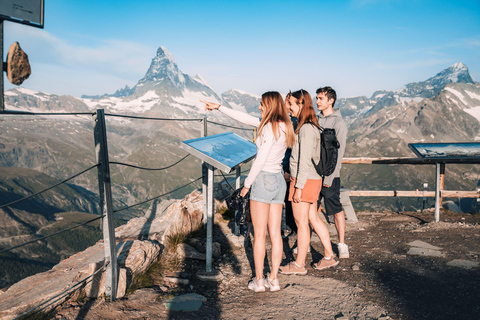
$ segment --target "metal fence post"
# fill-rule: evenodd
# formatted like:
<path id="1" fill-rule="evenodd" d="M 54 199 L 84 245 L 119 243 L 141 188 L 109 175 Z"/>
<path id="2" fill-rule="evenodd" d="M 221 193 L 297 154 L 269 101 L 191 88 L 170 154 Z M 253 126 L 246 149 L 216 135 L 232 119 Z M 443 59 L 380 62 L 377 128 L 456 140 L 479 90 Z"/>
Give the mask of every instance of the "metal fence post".
<path id="1" fill-rule="evenodd" d="M 109 164 L 106 129 L 104 109 L 97 109 L 94 119 L 94 130 L 95 148 L 97 163 L 101 164 L 98 168 L 98 172 L 100 204 L 100 212 L 104 215 L 103 222 L 104 247 L 106 271 L 105 292 L 106 296 L 109 296 L 112 301 L 116 299 L 118 284 L 118 271 L 116 247 L 115 232 L 113 221 L 113 212 L 111 186 Z"/>
<path id="2" fill-rule="evenodd" d="M 206 226 L 207 222 L 207 204 L 208 190 L 207 185 L 208 167 L 206 163 L 202 161 L 202 183 L 203 205 L 203 218 L 204 226 Z M 205 116 L 202 120 L 201 135 L 201 137 L 206 137 L 207 135 L 207 119 Z"/>
<path id="3" fill-rule="evenodd" d="M 237 166 L 236 171 L 236 189 L 239 189 L 241 184 L 241 167 L 239 166 Z M 234 234 L 237 236 L 241 235 L 240 234 L 240 229 L 239 225 L 236 220 L 237 219 L 234 219 L 235 223 L 235 227 Z M 235 212 L 235 216 L 236 218 L 236 213 L 238 212 Z"/>

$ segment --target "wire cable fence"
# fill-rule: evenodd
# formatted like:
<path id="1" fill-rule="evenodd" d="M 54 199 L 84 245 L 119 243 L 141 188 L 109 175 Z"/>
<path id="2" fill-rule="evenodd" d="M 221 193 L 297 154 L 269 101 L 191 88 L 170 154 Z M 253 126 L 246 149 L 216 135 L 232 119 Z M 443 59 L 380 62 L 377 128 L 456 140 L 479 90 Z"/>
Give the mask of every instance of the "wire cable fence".
<path id="1" fill-rule="evenodd" d="M 104 233 L 104 242 L 115 243 L 115 235 L 111 238 L 112 233 L 108 234 L 109 225 L 113 225 L 109 221 L 113 220 L 113 213 L 121 212 L 171 194 L 191 185 L 196 183 L 205 177 L 199 177 L 183 185 L 172 190 L 129 206 L 115 210 L 113 210 L 111 204 L 109 209 L 105 206 L 105 202 L 111 201 L 111 191 L 109 196 L 110 200 L 104 197 L 109 194 L 104 191 L 106 187 L 110 188 L 110 178 L 109 165 L 111 164 L 130 167 L 141 170 L 159 171 L 171 168 L 186 160 L 190 154 L 184 156 L 174 163 L 164 167 L 158 168 L 149 168 L 121 162 L 109 161 L 108 157 L 106 133 L 105 116 L 145 120 L 170 121 L 182 121 L 203 122 L 203 126 L 201 135 L 205 137 L 208 123 L 234 129 L 253 131 L 255 129 L 249 129 L 207 120 L 206 118 L 196 118 L 176 119 L 135 116 L 105 113 L 103 109 L 99 109 L 95 112 L 43 112 L 39 113 L 35 112 L 22 112 L 8 111 L 0 113 L 0 115 L 25 116 L 80 116 L 85 115 L 92 116 L 94 120 L 94 125 L 95 149 L 98 163 L 55 184 L 25 197 L 2 205 L 0 205 L 0 209 L 14 205 L 46 192 L 79 176 L 95 168 L 98 168 L 98 173 L 100 196 L 100 211 L 105 213 L 104 214 L 79 224 L 74 225 L 44 236 L 38 235 L 39 237 L 27 242 L 1 250 L 0 254 L 61 234 L 86 225 L 100 219 L 103 219 Z M 47 307 L 47 303 L 51 302 L 57 298 L 54 297 L 29 310 L 18 317 L 28 314 L 35 310 L 39 311 Z M 56 297 L 68 292 L 77 288 L 89 278 L 87 278 L 70 287 Z M 113 261 L 111 255 L 105 254 L 105 261 Z M 225 175 L 220 173 L 232 190 L 232 188 Z M 105 265 L 89 277 L 108 267 Z M 109 264 L 108 268 L 112 268 L 113 264 Z M 102 163 L 106 164 L 104 167 Z"/>
<path id="2" fill-rule="evenodd" d="M 136 116 L 124 115 L 115 114 L 105 113 L 105 116 L 118 117 L 136 119 L 151 120 L 170 121 L 195 121 L 199 122 L 204 120 L 201 118 L 189 118 L 179 119 L 165 118 L 145 117 Z"/>
<path id="3" fill-rule="evenodd" d="M 131 208 L 148 202 L 159 198 L 166 195 L 170 194 L 179 190 L 198 181 L 204 177 L 200 177 L 184 185 L 173 190 L 155 197 L 151 198 L 148 199 L 130 206 L 121 209 L 115 210 L 112 212 L 115 213 L 126 210 Z"/>
<path id="4" fill-rule="evenodd" d="M 188 154 L 182 158 L 178 161 L 173 164 L 166 167 L 160 168 L 147 168 L 133 165 L 124 163 L 116 162 L 108 162 L 111 164 L 121 165 L 130 167 L 142 170 L 160 171 L 163 170 L 168 169 L 178 164 L 191 155 L 189 154 Z"/>
<path id="5" fill-rule="evenodd" d="M 252 128 L 246 128 L 238 127 L 230 125 L 228 125 L 212 121 L 208 120 L 207 119 L 207 123 L 209 123 L 225 127 L 236 129 L 248 131 L 253 131 L 256 129 Z"/>
<path id="6" fill-rule="evenodd" d="M 103 216 L 100 216 L 77 225 L 67 228 L 61 230 L 45 236 L 29 241 L 25 243 L 8 248 L 0 251 L 0 254 L 17 248 L 22 247 L 29 244 L 46 239 L 53 236 L 60 234 L 65 232 L 82 226 L 105 217 L 105 215 L 101 215 Z"/>
<path id="7" fill-rule="evenodd" d="M 73 112 L 65 113 L 59 112 L 39 113 L 35 112 L 17 111 L 5 111 L 0 113 L 0 115 L 25 115 L 44 116 L 67 115 L 88 115 L 92 116 L 95 115 L 95 112 Z"/>
<path id="8" fill-rule="evenodd" d="M 0 206 L 0 209 L 26 200 L 43 193 L 52 189 L 60 185 L 65 183 L 70 180 L 90 170 L 101 165 L 102 164 L 96 164 L 92 166 L 58 183 L 28 196 L 6 204 Z"/>

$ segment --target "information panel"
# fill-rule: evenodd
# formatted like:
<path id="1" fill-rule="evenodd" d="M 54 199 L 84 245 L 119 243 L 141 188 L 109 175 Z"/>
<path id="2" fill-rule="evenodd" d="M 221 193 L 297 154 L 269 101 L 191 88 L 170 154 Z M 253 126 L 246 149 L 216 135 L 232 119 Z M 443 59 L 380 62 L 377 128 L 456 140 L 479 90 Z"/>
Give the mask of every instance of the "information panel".
<path id="1" fill-rule="evenodd" d="M 25 24 L 36 27 L 43 28 L 44 24 L 44 0 L 0 0 L 0 19 L 7 20 L 19 23 Z"/>
<path id="2" fill-rule="evenodd" d="M 231 132 L 224 133 L 210 136 L 195 139 L 183 141 L 181 147 L 193 155 L 212 166 L 228 173 L 232 172 L 233 168 L 252 159 L 256 154 L 257 149 L 255 144 Z"/>
<path id="3" fill-rule="evenodd" d="M 410 143 L 409 148 L 419 157 L 425 159 L 454 160 L 452 159 L 480 159 L 480 143 L 476 142 L 467 142 L 463 143 Z"/>

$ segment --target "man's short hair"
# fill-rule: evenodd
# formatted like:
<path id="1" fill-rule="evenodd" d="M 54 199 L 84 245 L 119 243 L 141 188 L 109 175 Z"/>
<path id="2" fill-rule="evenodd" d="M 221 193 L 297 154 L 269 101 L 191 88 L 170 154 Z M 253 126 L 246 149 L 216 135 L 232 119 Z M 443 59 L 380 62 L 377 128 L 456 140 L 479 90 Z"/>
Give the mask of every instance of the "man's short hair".
<path id="1" fill-rule="evenodd" d="M 334 106 L 336 101 L 337 97 L 335 90 L 329 86 L 324 86 L 326 87 L 322 87 L 316 90 L 316 94 L 318 95 L 320 93 L 324 93 L 328 100 L 333 99 L 333 101 L 334 101 L 332 106 Z"/>

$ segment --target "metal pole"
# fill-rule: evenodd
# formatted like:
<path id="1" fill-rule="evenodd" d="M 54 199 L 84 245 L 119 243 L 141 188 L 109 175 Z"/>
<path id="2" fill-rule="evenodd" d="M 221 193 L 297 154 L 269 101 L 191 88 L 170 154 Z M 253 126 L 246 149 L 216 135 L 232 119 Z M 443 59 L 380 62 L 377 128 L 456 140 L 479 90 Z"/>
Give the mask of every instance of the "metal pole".
<path id="1" fill-rule="evenodd" d="M 3 53 L 4 37 L 3 33 L 4 25 L 4 20 L 0 18 L 0 52 L 1 56 L 0 63 L 0 112 L 4 112 L 5 111 L 4 102 L 4 71 Z"/>
<path id="2" fill-rule="evenodd" d="M 435 190 L 435 222 L 439 222 L 439 218 L 440 214 L 439 209 L 440 211 L 440 169 L 441 165 L 440 163 L 436 163 L 436 171 Z"/>
<path id="3" fill-rule="evenodd" d="M 118 271 L 116 247 L 115 232 L 113 221 L 113 212 L 111 186 L 109 164 L 106 129 L 104 110 L 98 108 L 94 119 L 94 133 L 96 157 L 97 162 L 101 164 L 98 168 L 98 174 L 100 198 L 100 206 L 101 212 L 104 216 L 103 223 L 104 247 L 106 268 L 105 295 L 109 297 L 112 301 L 116 299 L 118 284 Z"/>
<path id="4" fill-rule="evenodd" d="M 207 167 L 206 163 L 202 161 L 202 183 L 203 205 L 203 220 L 204 226 L 206 225 L 207 221 L 207 199 L 208 195 L 207 186 Z M 201 137 L 206 137 L 207 135 L 207 119 L 205 116 L 202 121 L 201 133 Z"/>
<path id="5" fill-rule="evenodd" d="M 212 256 L 213 226 L 213 222 L 214 202 L 213 195 L 214 173 L 215 168 L 208 164 L 208 188 L 207 211 L 207 229 L 206 252 L 206 273 L 212 273 Z"/>
<path id="6" fill-rule="evenodd" d="M 240 188 L 241 180 L 241 169 L 239 165 L 236 169 L 236 189 L 238 189 Z M 234 219 L 235 223 L 235 227 L 234 234 L 237 236 L 241 235 L 240 234 L 239 225 L 236 221 L 236 219 Z M 235 215 L 236 217 L 236 213 L 235 211 Z"/>

